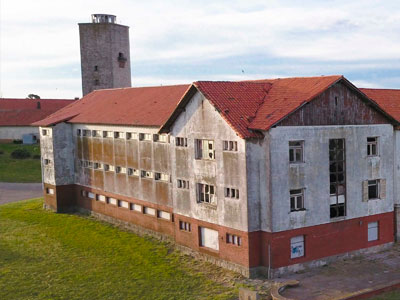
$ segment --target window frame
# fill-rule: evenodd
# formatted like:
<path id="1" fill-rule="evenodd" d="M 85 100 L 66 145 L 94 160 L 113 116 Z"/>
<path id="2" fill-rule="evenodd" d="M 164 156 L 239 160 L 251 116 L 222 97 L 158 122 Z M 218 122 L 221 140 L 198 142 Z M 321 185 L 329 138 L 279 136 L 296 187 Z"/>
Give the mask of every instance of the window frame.
<path id="1" fill-rule="evenodd" d="M 289 141 L 289 163 L 291 164 L 295 164 L 304 163 L 304 140 L 292 140 L 294 141 Z M 300 158 L 298 161 L 297 156 L 297 152 L 300 152 Z M 291 154 L 292 150 L 293 152 L 292 157 L 293 155 L 293 161 L 291 158 Z M 294 143 L 300 143 L 300 145 L 294 145 Z"/>
<path id="2" fill-rule="evenodd" d="M 195 139 L 195 158 L 198 160 L 207 160 L 211 161 L 215 160 L 215 144 L 214 140 L 206 139 Z M 210 150 L 210 145 L 212 146 Z M 206 148 L 208 149 L 203 149 Z"/>
<path id="3" fill-rule="evenodd" d="M 216 205 L 216 189 L 214 185 L 203 183 L 198 183 L 196 184 L 197 190 L 197 202 L 199 203 L 203 203 L 212 205 Z"/>
<path id="4" fill-rule="evenodd" d="M 371 180 L 368 180 L 368 201 L 371 200 L 376 200 L 381 199 L 380 193 L 381 191 L 380 183 L 380 179 L 375 179 Z M 376 196 L 378 197 L 370 197 L 370 187 L 373 187 L 371 186 L 376 186 Z"/>
<path id="5" fill-rule="evenodd" d="M 379 138 L 377 137 L 367 137 L 367 156 L 370 157 L 374 157 L 379 156 Z M 374 141 L 369 141 L 369 139 L 374 139 Z"/>
<path id="6" fill-rule="evenodd" d="M 292 212 L 301 211 L 305 210 L 304 199 L 304 188 L 299 188 L 301 189 L 293 189 L 289 191 L 290 197 L 290 211 Z M 300 197 L 301 201 L 301 207 L 298 207 L 298 200 Z M 294 207 L 292 204 L 292 197 L 294 200 Z"/>

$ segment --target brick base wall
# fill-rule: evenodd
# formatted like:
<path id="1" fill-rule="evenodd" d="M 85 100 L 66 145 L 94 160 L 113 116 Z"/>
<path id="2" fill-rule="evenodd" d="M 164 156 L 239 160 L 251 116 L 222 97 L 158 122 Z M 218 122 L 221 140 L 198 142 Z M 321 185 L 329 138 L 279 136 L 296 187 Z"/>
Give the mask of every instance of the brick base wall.
<path id="1" fill-rule="evenodd" d="M 290 271 L 290 266 L 294 266 L 293 270 L 303 265 L 312 266 L 314 260 L 316 265 L 320 259 L 337 257 L 347 253 L 354 253 L 362 249 L 378 249 L 380 245 L 391 244 L 394 240 L 394 212 L 347 220 L 332 222 L 332 223 L 273 233 L 259 231 L 255 232 L 245 232 L 172 213 L 172 208 L 161 204 L 156 204 L 77 185 L 59 186 L 52 186 L 45 183 L 45 205 L 58 212 L 77 207 L 85 210 L 104 220 L 114 223 L 120 223 L 126 226 L 138 229 L 143 228 L 146 233 L 153 232 L 156 237 L 161 236 L 173 240 L 182 249 L 194 253 L 198 253 L 198 256 L 229 269 L 239 272 L 246 276 L 253 276 L 260 271 L 265 274 L 269 268 L 271 273 L 281 274 L 279 270 Z M 171 216 L 170 220 L 163 219 L 156 216 L 144 214 L 143 208 L 140 212 L 97 200 L 82 195 L 81 190 L 109 197 L 152 208 L 158 211 L 168 212 Z M 199 240 L 199 227 L 204 227 L 218 231 L 219 241 L 219 251 L 200 246 Z M 290 259 L 290 238 L 304 234 L 305 244 L 305 256 L 298 258 Z M 368 242 L 368 222 L 379 222 L 379 236 L 377 241 Z M 227 233 L 239 236 L 241 240 L 240 246 L 227 243 L 226 239 Z M 191 231 L 180 230 L 179 221 L 190 223 Z M 46 188 L 52 188 L 56 191 L 53 195 L 46 194 Z"/>

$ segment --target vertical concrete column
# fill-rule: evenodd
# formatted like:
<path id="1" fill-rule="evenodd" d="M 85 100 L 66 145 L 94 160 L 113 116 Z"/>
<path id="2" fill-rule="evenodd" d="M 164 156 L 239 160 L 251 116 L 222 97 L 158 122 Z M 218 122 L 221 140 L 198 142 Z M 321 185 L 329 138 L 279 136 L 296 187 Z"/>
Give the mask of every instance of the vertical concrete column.
<path id="1" fill-rule="evenodd" d="M 395 230 L 395 238 L 396 242 L 399 242 L 400 240 L 400 204 L 395 204 L 394 206 Z"/>

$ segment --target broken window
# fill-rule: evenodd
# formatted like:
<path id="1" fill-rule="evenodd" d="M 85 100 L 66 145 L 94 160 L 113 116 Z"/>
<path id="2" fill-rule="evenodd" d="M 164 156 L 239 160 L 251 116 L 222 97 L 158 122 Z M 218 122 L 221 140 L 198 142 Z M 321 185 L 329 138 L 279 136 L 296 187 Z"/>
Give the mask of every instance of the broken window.
<path id="1" fill-rule="evenodd" d="M 154 180 L 164 181 L 168 182 L 169 180 L 169 175 L 164 173 L 156 172 L 154 178 L 156 179 Z"/>
<path id="2" fill-rule="evenodd" d="M 294 258 L 303 257 L 304 255 L 304 235 L 300 235 L 302 236 L 298 236 L 291 238 L 290 242 L 291 252 L 291 256 L 292 260 Z"/>
<path id="3" fill-rule="evenodd" d="M 214 142 L 213 140 L 207 140 L 197 139 L 195 140 L 196 150 L 196 159 L 200 159 L 213 160 L 215 159 L 215 155 Z"/>
<path id="4" fill-rule="evenodd" d="M 114 138 L 116 139 L 120 138 L 124 138 L 124 132 L 114 132 Z"/>
<path id="5" fill-rule="evenodd" d="M 175 142 L 176 140 L 176 146 L 181 147 L 187 147 L 187 138 L 181 137 L 176 137 Z"/>
<path id="6" fill-rule="evenodd" d="M 237 151 L 237 141 L 223 141 L 223 151 Z"/>
<path id="7" fill-rule="evenodd" d="M 113 136 L 113 132 L 111 131 L 103 131 L 103 138 L 112 138 Z"/>
<path id="8" fill-rule="evenodd" d="M 91 137 L 91 130 L 83 130 L 82 133 L 83 137 Z"/>
<path id="9" fill-rule="evenodd" d="M 225 197 L 230 198 L 234 198 L 238 199 L 239 197 L 239 190 L 234 188 L 225 188 L 224 191 L 225 193 Z"/>
<path id="10" fill-rule="evenodd" d="M 215 189 L 213 185 L 198 183 L 197 186 L 197 202 L 202 203 L 206 203 L 215 204 Z"/>
<path id="11" fill-rule="evenodd" d="M 152 141 L 152 134 L 146 133 L 139 133 L 139 140 L 150 141 Z"/>
<path id="12" fill-rule="evenodd" d="M 330 218 L 334 218 L 344 216 L 346 215 L 345 195 L 346 193 L 345 170 L 346 172 L 345 157 L 345 139 L 329 139 L 329 162 L 330 184 Z"/>
<path id="13" fill-rule="evenodd" d="M 304 194 L 303 189 L 298 189 L 294 190 L 290 190 L 290 207 L 292 212 L 295 211 L 304 210 Z"/>
<path id="14" fill-rule="evenodd" d="M 49 135 L 49 130 L 45 129 L 42 129 L 42 135 L 45 136 Z"/>
<path id="15" fill-rule="evenodd" d="M 379 187 L 379 180 L 369 180 L 368 183 L 368 199 L 378 199 L 380 198 Z"/>
<path id="16" fill-rule="evenodd" d="M 94 67 L 94 71 L 98 71 L 98 66 L 96 64 Z"/>
<path id="17" fill-rule="evenodd" d="M 378 154 L 378 138 L 376 137 L 368 137 L 367 140 L 367 155 L 370 156 L 377 156 Z"/>
<path id="18" fill-rule="evenodd" d="M 92 130 L 92 137 L 96 137 L 97 138 L 101 137 L 101 131 L 99 130 Z"/>
<path id="19" fill-rule="evenodd" d="M 229 244 L 238 245 L 236 246 L 241 246 L 242 242 L 240 237 L 236 235 L 227 233 L 226 236 L 226 242 Z"/>
<path id="20" fill-rule="evenodd" d="M 116 170 L 116 173 L 120 173 L 125 174 L 126 172 L 126 168 L 125 167 L 117 166 L 115 170 Z"/>
<path id="21" fill-rule="evenodd" d="M 137 169 L 132 168 L 128 168 L 128 175 L 131 176 L 139 176 L 140 174 L 139 170 Z"/>
<path id="22" fill-rule="evenodd" d="M 50 159 L 44 159 L 44 165 L 48 165 L 52 162 L 51 161 Z"/>
<path id="23" fill-rule="evenodd" d="M 134 139 L 138 139 L 138 134 L 133 132 L 127 132 L 126 134 L 126 138 L 127 140 Z"/>
<path id="24" fill-rule="evenodd" d="M 99 85 L 99 80 L 97 79 L 94 80 L 94 85 L 97 86 Z"/>
<path id="25" fill-rule="evenodd" d="M 302 141 L 289 141 L 289 162 L 292 163 L 299 163 L 303 162 L 303 148 L 304 142 Z"/>
<path id="26" fill-rule="evenodd" d="M 93 167 L 95 169 L 102 169 L 103 168 L 103 164 L 98 162 L 94 162 Z"/>
<path id="27" fill-rule="evenodd" d="M 189 189 L 189 181 L 181 179 L 177 179 L 177 188 L 182 189 Z"/>
<path id="28" fill-rule="evenodd" d="M 81 129 L 77 129 L 77 136 L 81 136 Z"/>
<path id="29" fill-rule="evenodd" d="M 374 241 L 378 240 L 379 235 L 379 223 L 377 222 L 372 222 L 368 223 L 368 241 Z"/>
<path id="30" fill-rule="evenodd" d="M 188 222 L 183 221 L 179 221 L 179 229 L 185 231 L 190 232 L 191 230 L 191 224 Z"/>
<path id="31" fill-rule="evenodd" d="M 141 173 L 141 177 L 144 178 L 153 178 L 153 172 L 149 171 L 142 170 Z"/>

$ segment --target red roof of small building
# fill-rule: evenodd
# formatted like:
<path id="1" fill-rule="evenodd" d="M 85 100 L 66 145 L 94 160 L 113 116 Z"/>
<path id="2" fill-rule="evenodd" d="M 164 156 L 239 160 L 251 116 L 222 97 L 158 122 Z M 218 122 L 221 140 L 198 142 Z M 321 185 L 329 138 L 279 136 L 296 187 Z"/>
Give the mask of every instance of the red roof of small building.
<path id="1" fill-rule="evenodd" d="M 183 96 L 190 85 L 176 85 L 174 86 L 142 87 L 134 88 L 123 88 L 113 89 L 95 90 L 71 105 L 61 110 L 34 124 L 40 126 L 47 126 L 66 121 L 70 123 L 103 124 L 126 125 L 151 126 L 161 126 L 175 109 L 178 102 Z"/>
<path id="2" fill-rule="evenodd" d="M 42 119 L 68 105 L 75 101 L 71 99 L 20 99 L 4 98 L 0 98 L 0 126 L 30 126 L 32 123 Z"/>
<path id="3" fill-rule="evenodd" d="M 363 93 L 373 100 L 378 103 L 378 105 L 395 119 L 400 122 L 400 89 L 377 89 L 363 88 L 359 88 Z"/>

